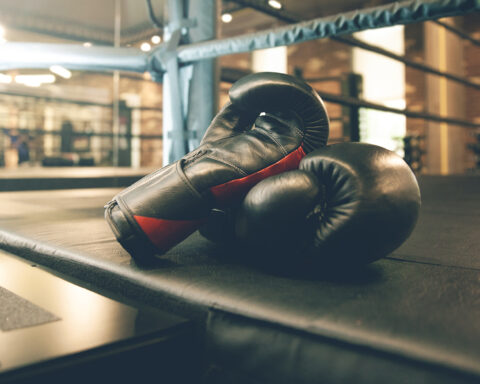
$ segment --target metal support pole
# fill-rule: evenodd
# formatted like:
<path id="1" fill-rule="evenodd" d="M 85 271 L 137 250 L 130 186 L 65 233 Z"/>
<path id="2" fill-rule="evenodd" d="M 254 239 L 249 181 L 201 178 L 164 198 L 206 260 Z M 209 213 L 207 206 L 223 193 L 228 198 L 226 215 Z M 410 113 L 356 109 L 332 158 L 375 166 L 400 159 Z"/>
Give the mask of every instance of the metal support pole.
<path id="1" fill-rule="evenodd" d="M 354 105 L 350 105 L 343 109 L 342 114 L 348 116 L 348 124 L 344 124 L 343 132 L 343 136 L 349 138 L 353 142 L 360 142 L 360 123 L 359 112 L 360 108 Z M 362 78 L 359 74 L 349 73 L 346 77 L 342 82 L 342 93 L 347 96 L 354 99 L 360 99 Z"/>
<path id="2" fill-rule="evenodd" d="M 186 74 L 184 78 L 183 88 L 190 91 L 185 93 L 188 98 L 185 107 L 187 121 L 186 122 L 188 138 L 188 150 L 191 151 L 198 146 L 217 109 L 218 97 L 218 75 L 216 59 L 209 59 L 195 62 L 191 67 L 191 69 L 185 68 Z M 189 0 L 188 13 L 188 19 L 196 19 L 196 25 L 189 30 L 189 42 L 194 43 L 202 41 L 215 39 L 217 35 L 217 28 L 216 24 L 217 16 L 217 0 Z"/>
<path id="3" fill-rule="evenodd" d="M 166 69 L 163 78 L 163 165 L 171 163 L 183 156 L 186 152 L 185 133 L 185 125 L 180 84 L 178 61 L 175 49 L 179 43 L 181 38 L 181 27 L 184 16 L 183 1 L 173 0 L 169 0 L 167 4 L 168 24 L 164 34 L 164 40 L 168 42 L 167 52 L 170 53 L 164 55 L 164 65 Z"/>
<path id="4" fill-rule="evenodd" d="M 119 86 L 120 78 L 119 71 L 115 70 L 113 74 L 113 142 L 113 157 L 112 161 L 114 167 L 117 167 L 119 163 L 119 142 L 120 144 L 119 135 Z M 114 47 L 119 49 L 120 45 L 121 17 L 121 0 L 115 0 L 114 32 Z"/>
<path id="5" fill-rule="evenodd" d="M 167 48 L 162 54 L 162 64 L 166 69 L 163 82 L 164 95 L 163 146 L 163 165 L 168 164 L 181 158 L 184 154 L 198 146 L 202 136 L 213 117 L 217 105 L 216 101 L 217 77 L 215 65 L 215 59 L 201 61 L 179 68 L 176 47 L 182 42 L 196 42 L 216 38 L 216 0 L 191 0 L 185 5 L 183 1 L 169 0 L 168 5 L 169 21 L 165 36 L 167 43 Z"/>

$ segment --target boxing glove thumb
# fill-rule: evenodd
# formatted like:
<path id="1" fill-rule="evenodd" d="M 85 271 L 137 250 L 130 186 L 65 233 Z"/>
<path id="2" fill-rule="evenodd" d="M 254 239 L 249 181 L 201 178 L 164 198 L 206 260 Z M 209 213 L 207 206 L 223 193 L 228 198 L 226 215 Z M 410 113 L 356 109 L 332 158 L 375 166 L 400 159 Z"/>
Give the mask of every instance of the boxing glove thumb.
<path id="1" fill-rule="evenodd" d="M 387 255 L 401 245 L 411 233 L 417 220 L 420 204 L 420 192 L 415 176 L 406 163 L 394 153 L 378 146 L 361 143 L 344 143 L 326 147 L 312 152 L 300 162 L 299 170 L 290 171 L 265 179 L 250 190 L 236 213 L 235 234 L 239 241 L 258 250 L 256 256 L 270 262 L 313 263 L 338 266 L 369 263 Z"/>

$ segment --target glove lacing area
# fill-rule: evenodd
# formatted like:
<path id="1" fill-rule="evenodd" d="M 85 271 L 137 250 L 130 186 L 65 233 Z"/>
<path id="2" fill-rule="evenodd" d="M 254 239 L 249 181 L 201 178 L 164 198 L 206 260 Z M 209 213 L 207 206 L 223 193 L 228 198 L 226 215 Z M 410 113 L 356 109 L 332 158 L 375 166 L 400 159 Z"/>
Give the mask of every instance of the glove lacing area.
<path id="1" fill-rule="evenodd" d="M 304 126 L 304 123 L 298 114 L 291 110 L 287 111 L 282 111 L 269 113 L 265 112 L 261 112 L 249 123 L 243 122 L 244 126 L 236 126 L 231 129 L 231 133 L 225 137 L 220 138 L 215 141 L 209 141 L 196 150 L 184 158 L 184 163 L 185 169 L 194 162 L 203 158 L 208 158 L 219 162 L 233 169 L 242 176 L 246 176 L 250 173 L 237 162 L 219 157 L 213 154 L 215 146 L 222 145 L 223 142 L 249 132 L 255 137 L 259 135 L 271 142 L 278 150 L 278 159 L 275 159 L 272 164 L 289 155 L 293 150 L 288 150 L 280 141 L 276 136 L 280 132 L 276 132 L 281 126 L 280 133 L 283 136 L 290 136 L 298 143 L 298 147 L 294 149 L 295 150 L 304 144 L 305 131 L 298 126 Z M 270 128 L 275 125 L 275 128 Z"/>

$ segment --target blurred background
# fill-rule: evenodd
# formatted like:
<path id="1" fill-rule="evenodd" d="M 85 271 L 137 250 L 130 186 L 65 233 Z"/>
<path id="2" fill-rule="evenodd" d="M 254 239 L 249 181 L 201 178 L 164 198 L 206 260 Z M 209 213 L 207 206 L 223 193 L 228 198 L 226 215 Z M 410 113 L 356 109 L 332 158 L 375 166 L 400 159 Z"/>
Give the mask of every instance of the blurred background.
<path id="1" fill-rule="evenodd" d="M 266 70 L 285 72 L 305 79 L 324 97 L 331 120 L 330 143 L 345 141 L 364 141 L 384 146 L 402 155 L 417 173 L 450 174 L 477 172 L 479 168 L 480 110 L 477 106 L 480 99 L 480 52 L 478 44 L 480 25 L 476 13 L 441 20 L 445 24 L 468 34 L 472 39 L 465 39 L 433 21 L 365 31 L 352 35 L 354 39 L 389 51 L 408 63 L 335 39 L 316 40 L 289 46 L 219 57 L 216 62 L 219 82 L 217 108 L 226 102 L 228 90 L 233 82 L 251 72 Z M 53 64 L 49 70 L 13 69 L 0 71 L 0 172 L 44 172 L 52 167 L 115 167 L 148 170 L 163 166 L 163 87 L 161 78 L 154 81 L 149 73 L 76 71 Z M 1 0 L 0 5 L 0 44 L 16 42 L 57 43 L 79 45 L 86 47 L 103 46 L 133 47 L 147 53 L 162 44 L 165 32 L 161 27 L 166 15 L 165 1 L 111 0 L 77 2 L 57 0 Z M 249 6 L 249 1 L 217 1 L 217 39 L 278 27 L 289 23 L 389 3 L 384 1 L 345 0 L 325 2 L 313 0 L 264 1 L 263 10 Z M 427 72 L 410 64 L 420 63 L 465 79 L 467 84 Z M 449 117 L 455 121 L 442 122 L 430 119 L 431 115 Z M 388 108 L 410 111 L 406 114 L 389 112 Z"/>

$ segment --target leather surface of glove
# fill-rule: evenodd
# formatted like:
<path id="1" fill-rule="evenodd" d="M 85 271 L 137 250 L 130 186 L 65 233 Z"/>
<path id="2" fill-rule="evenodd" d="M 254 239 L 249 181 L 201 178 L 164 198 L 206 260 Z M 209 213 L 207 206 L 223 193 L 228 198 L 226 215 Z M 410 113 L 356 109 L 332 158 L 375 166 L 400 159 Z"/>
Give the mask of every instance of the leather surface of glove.
<path id="1" fill-rule="evenodd" d="M 308 152 L 325 145 L 328 138 L 329 122 L 323 102 L 315 91 L 305 83 L 290 76 L 276 73 L 258 73 L 245 77 L 234 84 L 229 92 L 230 100 L 213 120 L 198 148 L 177 161 L 147 176 L 120 193 L 106 206 L 106 218 L 120 243 L 136 260 L 147 261 L 157 254 L 163 253 L 195 231 L 206 219 L 211 209 L 215 207 L 227 207 L 240 201 L 252 186 L 269 176 L 297 168 L 300 161 Z"/>
<path id="2" fill-rule="evenodd" d="M 314 151 L 302 159 L 298 169 L 267 178 L 252 188 L 235 212 L 214 217 L 201 232 L 213 241 L 222 238 L 245 245 L 256 252 L 254 257 L 262 258 L 261 263 L 283 263 L 284 267 L 297 263 L 347 267 L 368 263 L 385 256 L 401 245 L 409 236 L 416 223 L 421 202 L 418 184 L 413 173 L 405 162 L 393 152 L 377 146 L 361 143 L 344 143 L 325 147 Z"/>

